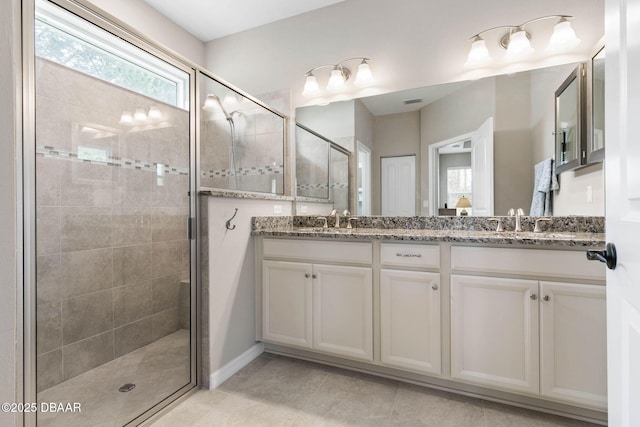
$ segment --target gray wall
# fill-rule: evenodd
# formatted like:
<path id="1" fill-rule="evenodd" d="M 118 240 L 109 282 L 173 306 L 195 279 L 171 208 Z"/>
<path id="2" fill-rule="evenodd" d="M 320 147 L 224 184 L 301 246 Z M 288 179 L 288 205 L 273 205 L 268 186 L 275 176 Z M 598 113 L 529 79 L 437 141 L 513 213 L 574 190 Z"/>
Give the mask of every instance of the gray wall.
<path id="1" fill-rule="evenodd" d="M 16 201 L 17 175 L 16 148 L 21 132 L 19 125 L 20 117 L 16 115 L 16 110 L 20 104 L 21 77 L 20 72 L 20 1 L 11 0 L 3 3 L 0 19 L 0 55 L 3 59 L 0 63 L 0 134 L 0 147 L 3 154 L 0 158 L 0 243 L 0 308 L 0 340 L 2 347 L 0 354 L 0 401 L 5 402 L 14 402 L 19 401 L 17 388 L 20 372 L 21 344 L 18 340 L 18 292 L 21 287 L 18 282 L 17 260 L 16 255 L 21 248 L 16 245 L 17 223 L 16 212 L 17 206 Z M 18 419 L 15 414 L 0 412 L 0 424 L 4 426 L 14 426 Z"/>
<path id="2" fill-rule="evenodd" d="M 495 78 L 485 78 L 425 107 L 420 110 L 420 150 L 421 154 L 420 179 L 421 184 L 420 191 L 423 200 L 428 200 L 429 190 L 428 145 L 475 131 L 488 118 L 494 116 L 496 103 L 495 96 L 496 87 Z M 429 215 L 429 209 L 422 204 L 421 209 L 421 215 Z"/>
<path id="3" fill-rule="evenodd" d="M 381 211 L 381 158 L 391 156 L 416 155 L 416 171 L 420 171 L 420 139 L 421 135 L 420 112 L 414 112 L 394 114 L 374 117 L 374 141 L 372 153 L 372 215 L 379 215 Z M 421 185 L 420 174 L 416 172 L 416 212 L 420 212 L 420 191 Z"/>

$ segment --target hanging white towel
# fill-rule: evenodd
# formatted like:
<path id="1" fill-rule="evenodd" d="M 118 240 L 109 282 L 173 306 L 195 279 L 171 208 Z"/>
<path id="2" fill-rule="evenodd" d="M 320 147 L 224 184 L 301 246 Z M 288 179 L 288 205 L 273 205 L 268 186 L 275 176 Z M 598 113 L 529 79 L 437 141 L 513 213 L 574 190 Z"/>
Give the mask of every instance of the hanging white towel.
<path id="1" fill-rule="evenodd" d="M 559 190 L 559 184 L 555 173 L 554 160 L 550 158 L 535 165 L 535 178 L 531 208 L 530 213 L 531 216 L 547 216 L 552 215 L 551 198 L 552 191 Z"/>

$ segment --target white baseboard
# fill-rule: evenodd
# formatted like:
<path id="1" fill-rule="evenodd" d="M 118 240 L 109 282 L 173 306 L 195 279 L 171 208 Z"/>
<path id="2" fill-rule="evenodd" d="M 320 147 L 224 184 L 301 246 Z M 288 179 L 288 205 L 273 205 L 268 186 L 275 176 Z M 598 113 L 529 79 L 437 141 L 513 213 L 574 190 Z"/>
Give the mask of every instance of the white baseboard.
<path id="1" fill-rule="evenodd" d="M 210 375 L 209 384 L 209 389 L 211 390 L 215 389 L 261 354 L 264 352 L 264 344 L 261 342 L 256 344 L 240 355 Z"/>

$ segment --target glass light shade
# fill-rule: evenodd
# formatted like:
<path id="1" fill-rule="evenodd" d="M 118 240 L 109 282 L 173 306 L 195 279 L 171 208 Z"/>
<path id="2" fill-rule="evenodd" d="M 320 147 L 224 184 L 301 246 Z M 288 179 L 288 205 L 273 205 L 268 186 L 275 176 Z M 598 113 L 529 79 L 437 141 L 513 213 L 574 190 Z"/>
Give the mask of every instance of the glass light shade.
<path id="1" fill-rule="evenodd" d="M 133 117 L 134 122 L 143 122 L 147 120 L 147 115 L 143 109 L 141 108 L 137 108 L 139 109 L 136 109 L 134 114 Z"/>
<path id="2" fill-rule="evenodd" d="M 312 74 L 308 74 L 306 78 L 304 87 L 303 92 L 302 91 L 303 96 L 312 96 L 318 94 L 320 91 L 319 85 L 318 85 L 316 77 Z"/>
<path id="3" fill-rule="evenodd" d="M 153 120 L 161 120 L 162 118 L 162 113 L 157 106 L 151 106 L 149 109 L 148 113 L 148 117 Z"/>
<path id="4" fill-rule="evenodd" d="M 327 85 L 327 89 L 334 92 L 344 89 L 346 85 L 344 76 L 341 70 L 335 67 L 331 72 L 329 80 Z"/>
<path id="5" fill-rule="evenodd" d="M 372 85 L 374 81 L 370 68 L 369 64 L 364 59 L 360 65 L 359 65 L 356 77 L 354 83 L 357 86 L 362 87 L 366 87 Z"/>
<path id="6" fill-rule="evenodd" d="M 127 111 L 124 111 L 121 116 L 120 121 L 119 119 L 119 124 L 125 125 L 129 125 L 133 123 L 133 117 L 131 113 Z"/>
<path id="7" fill-rule="evenodd" d="M 465 67 L 472 68 L 482 66 L 487 64 L 491 61 L 491 57 L 486 46 L 486 43 L 484 39 L 478 37 L 472 44 L 468 56 Z"/>
<path id="8" fill-rule="evenodd" d="M 578 46 L 581 41 L 577 36 L 569 21 L 564 18 L 562 18 L 555 26 L 551 37 L 549 43 L 547 50 L 557 52 L 569 50 Z"/>
<path id="9" fill-rule="evenodd" d="M 204 103 L 202 109 L 209 111 L 215 111 L 216 108 L 219 107 L 219 100 L 217 96 L 212 94 L 208 94 L 206 98 Z"/>
<path id="10" fill-rule="evenodd" d="M 506 56 L 511 58 L 516 57 L 520 57 L 532 53 L 533 49 L 530 43 L 526 33 L 523 29 L 519 29 L 511 34 L 507 50 Z"/>

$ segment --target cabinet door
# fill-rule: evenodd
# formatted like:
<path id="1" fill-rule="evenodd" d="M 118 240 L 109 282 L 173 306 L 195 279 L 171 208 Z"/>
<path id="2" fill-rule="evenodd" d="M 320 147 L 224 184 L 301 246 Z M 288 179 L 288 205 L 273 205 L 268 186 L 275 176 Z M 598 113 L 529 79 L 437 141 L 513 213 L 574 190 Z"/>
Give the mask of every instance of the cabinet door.
<path id="1" fill-rule="evenodd" d="M 372 337 L 373 333 L 372 306 L 372 268 L 323 265 L 313 265 L 313 282 L 314 349 L 342 356 L 369 361 L 373 360 L 373 352 Z"/>
<path id="2" fill-rule="evenodd" d="M 540 303 L 541 327 L 541 395 L 557 399 L 606 410 L 607 404 L 606 320 L 606 290 L 604 286 L 545 282 L 541 282 L 540 294 L 542 299 Z"/>
<path id="3" fill-rule="evenodd" d="M 441 374 L 440 317 L 440 275 L 435 273 L 391 270 L 382 269 L 380 275 L 381 341 L 381 360 L 384 365 L 408 369 L 419 372 Z"/>
<path id="4" fill-rule="evenodd" d="M 262 283 L 263 313 L 263 340 L 306 348 L 312 348 L 312 264 L 276 261 L 263 261 Z"/>
<path id="5" fill-rule="evenodd" d="M 539 379 L 539 351 L 537 281 L 486 277 L 451 275 L 451 374 L 453 378 L 510 390 L 537 394 Z"/>

